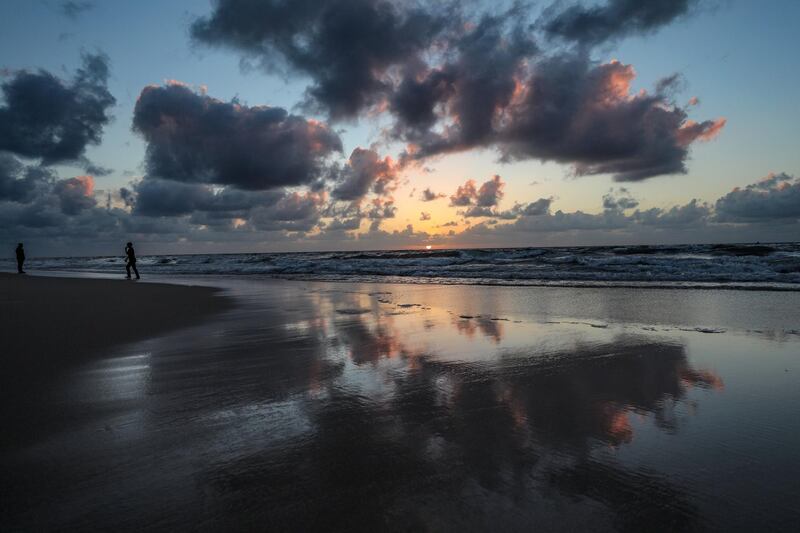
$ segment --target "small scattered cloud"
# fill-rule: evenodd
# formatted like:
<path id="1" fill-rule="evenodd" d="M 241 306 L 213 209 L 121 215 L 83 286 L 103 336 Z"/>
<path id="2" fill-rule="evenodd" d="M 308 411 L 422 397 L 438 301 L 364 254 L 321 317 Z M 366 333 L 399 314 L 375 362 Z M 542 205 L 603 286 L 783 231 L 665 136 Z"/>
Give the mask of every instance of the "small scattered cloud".
<path id="1" fill-rule="evenodd" d="M 420 200 L 424 202 L 428 202 L 447 197 L 447 195 L 443 193 L 436 193 L 432 191 L 430 187 L 429 187 L 422 191 L 421 195 Z"/>
<path id="2" fill-rule="evenodd" d="M 75 20 L 83 14 L 94 8 L 95 6 L 94 2 L 90 1 L 85 1 L 65 0 L 60 3 L 58 7 L 60 13 L 68 18 Z"/>

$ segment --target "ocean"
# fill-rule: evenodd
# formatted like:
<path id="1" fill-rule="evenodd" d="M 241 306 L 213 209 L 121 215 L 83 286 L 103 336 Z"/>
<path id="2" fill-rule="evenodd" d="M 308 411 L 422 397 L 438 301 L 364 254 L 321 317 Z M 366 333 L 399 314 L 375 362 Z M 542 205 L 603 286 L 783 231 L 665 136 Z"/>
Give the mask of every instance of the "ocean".
<path id="1" fill-rule="evenodd" d="M 141 274 L 186 275 L 266 276 L 274 278 L 331 281 L 494 285 L 697 288 L 773 290 L 800 290 L 800 242 L 760 244 L 697 244 L 691 245 L 504 248 L 372 251 L 166 255 L 140 256 L 138 264 Z M 124 273 L 124 258 L 119 256 L 32 258 L 25 264 L 28 269 L 108 273 L 115 272 Z M 13 258 L 0 259 L 0 270 L 14 270 Z"/>

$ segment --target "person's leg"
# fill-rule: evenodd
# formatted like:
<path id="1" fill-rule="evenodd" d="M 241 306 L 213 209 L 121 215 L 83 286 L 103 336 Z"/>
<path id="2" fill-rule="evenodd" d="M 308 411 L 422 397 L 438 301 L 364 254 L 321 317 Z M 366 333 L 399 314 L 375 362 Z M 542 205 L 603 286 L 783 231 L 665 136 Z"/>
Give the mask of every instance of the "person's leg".
<path id="1" fill-rule="evenodd" d="M 140 274 L 139 276 L 138 270 L 136 266 L 136 263 L 133 263 L 132 266 L 134 272 L 136 276 L 136 279 L 140 279 Z"/>
<path id="2" fill-rule="evenodd" d="M 131 265 L 132 264 L 128 263 L 126 265 L 126 278 L 130 279 L 131 278 L 131 274 L 130 269 L 131 271 Z"/>
<path id="3" fill-rule="evenodd" d="M 23 262 L 18 260 L 17 262 L 18 266 L 18 273 L 20 273 L 20 274 L 24 272 L 23 269 Z"/>

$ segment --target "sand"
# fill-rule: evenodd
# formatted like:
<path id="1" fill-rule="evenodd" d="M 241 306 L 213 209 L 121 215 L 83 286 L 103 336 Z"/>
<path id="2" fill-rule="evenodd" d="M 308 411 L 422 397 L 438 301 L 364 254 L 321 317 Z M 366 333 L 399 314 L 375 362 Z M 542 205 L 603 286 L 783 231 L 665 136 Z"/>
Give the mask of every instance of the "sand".
<path id="1" fill-rule="evenodd" d="M 98 350 L 63 370 L 45 396 L 12 401 L 37 429 L 0 450 L 0 517 L 6 529 L 111 529 L 347 531 L 472 530 L 531 531 L 792 530 L 798 522 L 800 422 L 800 331 L 797 293 L 519 288 L 294 282 L 250 278 L 218 279 L 209 277 L 177 281 L 220 286 L 235 306 L 190 325 Z M 178 288 L 165 305 L 183 296 L 216 294 Z M 143 283 L 124 290 L 150 290 Z"/>
<path id="2" fill-rule="evenodd" d="M 218 290 L 210 287 L 196 287 L 117 280 L 61 278 L 0 273 L 0 324 L 2 328 L 2 356 L 0 362 L 0 410 L 6 423 L 3 442 L 21 437 L 20 427 L 9 423 L 28 423 L 32 414 L 19 410 L 19 400 L 48 394 L 51 384 L 70 369 L 87 361 L 105 356 L 111 348 L 136 340 L 145 339 L 201 321 L 206 317 L 230 307 L 230 300 L 220 296 Z"/>
<path id="3" fill-rule="evenodd" d="M 96 354 L 109 347 L 134 340 L 152 337 L 169 330 L 196 323 L 204 317 L 228 307 L 231 302 L 217 296 L 218 291 L 209 287 L 195 287 L 116 280 L 55 278 L 0 273 L 0 323 L 4 329 L 3 348 L 7 351 L 0 368 L 5 379 L 20 371 L 27 372 L 33 369 L 38 374 L 69 365 Z"/>

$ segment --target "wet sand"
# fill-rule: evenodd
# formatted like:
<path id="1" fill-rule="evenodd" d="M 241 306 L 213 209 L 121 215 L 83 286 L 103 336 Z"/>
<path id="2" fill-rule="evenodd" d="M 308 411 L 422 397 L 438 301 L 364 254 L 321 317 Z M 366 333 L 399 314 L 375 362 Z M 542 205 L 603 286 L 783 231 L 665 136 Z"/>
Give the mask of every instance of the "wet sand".
<path id="1" fill-rule="evenodd" d="M 794 293 L 485 287 L 291 282 L 274 280 L 206 278 L 175 281 L 219 285 L 237 305 L 180 329 L 109 349 L 61 370 L 48 393 L 33 403 L 60 412 L 60 422 L 44 416 L 35 438 L 0 449 L 4 480 L 0 494 L 3 529 L 168 529 L 526 531 L 793 530 L 799 520 L 800 428 L 800 295 Z"/>
<path id="2" fill-rule="evenodd" d="M 0 273 L 0 323 L 3 333 L 1 342 L 3 355 L 0 359 L 0 414 L 4 423 L 2 443 L 12 442 L 36 430 L 37 424 L 31 420 L 35 416 L 49 416 L 39 412 L 43 405 L 36 397 L 49 395 L 51 382 L 59 378 L 70 369 L 93 359 L 105 357 L 113 347 L 135 340 L 146 339 L 201 321 L 206 317 L 229 308 L 231 301 L 218 295 L 218 290 L 208 287 L 193 287 L 118 280 L 61 278 Z"/>

